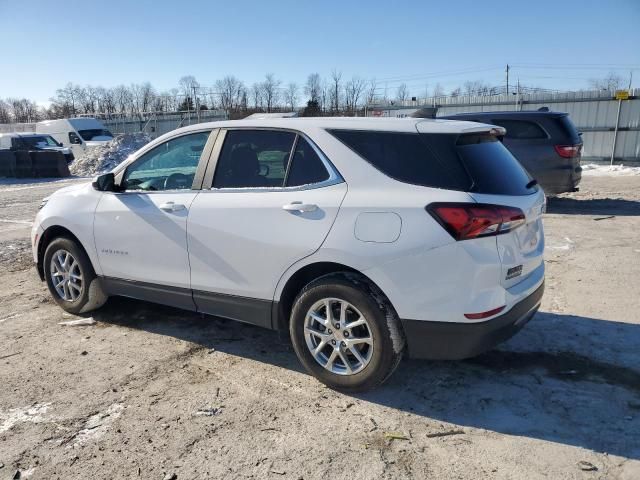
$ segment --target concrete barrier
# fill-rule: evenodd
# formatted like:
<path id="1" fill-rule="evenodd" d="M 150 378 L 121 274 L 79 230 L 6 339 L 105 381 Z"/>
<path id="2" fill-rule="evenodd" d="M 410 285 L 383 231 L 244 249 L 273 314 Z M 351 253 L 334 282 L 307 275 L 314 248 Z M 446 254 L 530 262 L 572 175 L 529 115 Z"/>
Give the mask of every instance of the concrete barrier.
<path id="1" fill-rule="evenodd" d="M 16 173 L 16 160 L 14 152 L 8 151 L 0 151 L 0 177 L 15 177 Z"/>

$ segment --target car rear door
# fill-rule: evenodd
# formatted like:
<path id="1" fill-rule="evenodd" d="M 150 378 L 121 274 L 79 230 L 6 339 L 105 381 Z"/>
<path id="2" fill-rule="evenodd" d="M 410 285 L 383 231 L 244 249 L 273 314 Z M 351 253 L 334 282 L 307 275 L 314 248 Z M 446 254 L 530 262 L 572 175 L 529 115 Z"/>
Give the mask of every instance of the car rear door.
<path id="1" fill-rule="evenodd" d="M 219 134 L 207 171 L 202 191 L 193 202 L 188 221 L 188 237 L 189 259 L 194 300 L 200 311 L 265 326 L 271 326 L 271 305 L 277 282 L 289 266 L 314 252 L 321 246 L 331 227 L 347 190 L 347 186 L 324 156 L 308 137 L 291 131 L 260 129 L 229 129 Z"/>
<path id="2" fill-rule="evenodd" d="M 210 135 L 210 130 L 184 134 L 168 139 L 142 155 L 128 166 L 121 175 L 120 185 L 123 192 L 105 192 L 96 209 L 94 219 L 94 238 L 99 261 L 109 291 L 114 294 L 127 295 L 194 310 L 190 289 L 189 260 L 187 250 L 187 218 L 193 201 L 199 190 L 194 188 L 194 179 L 204 147 Z"/>

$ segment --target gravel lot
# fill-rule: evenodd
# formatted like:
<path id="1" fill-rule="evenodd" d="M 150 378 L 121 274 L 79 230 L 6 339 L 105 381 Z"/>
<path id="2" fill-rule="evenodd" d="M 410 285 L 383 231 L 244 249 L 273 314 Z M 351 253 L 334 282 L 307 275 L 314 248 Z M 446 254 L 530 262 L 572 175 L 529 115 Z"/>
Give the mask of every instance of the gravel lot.
<path id="1" fill-rule="evenodd" d="M 376 392 L 351 397 L 329 390 L 302 371 L 290 346 L 271 331 L 126 299 L 113 299 L 92 318 L 97 322 L 89 326 L 63 326 L 58 323 L 75 319 L 55 306 L 31 264 L 28 237 L 31 222 L 41 198 L 76 180 L 14 183 L 0 179 L 0 266 L 4 275 L 0 292 L 0 479 L 10 479 L 20 469 L 21 478 L 45 479 L 94 478 L 194 479 L 207 478 L 311 479 L 320 478 L 486 478 L 639 479 L 640 471 L 640 176 L 618 177 L 584 177 L 581 192 L 553 200 L 545 220 L 547 235 L 547 289 L 541 310 L 521 333 L 494 351 L 470 361 L 453 363 L 404 360 L 392 380 Z"/>

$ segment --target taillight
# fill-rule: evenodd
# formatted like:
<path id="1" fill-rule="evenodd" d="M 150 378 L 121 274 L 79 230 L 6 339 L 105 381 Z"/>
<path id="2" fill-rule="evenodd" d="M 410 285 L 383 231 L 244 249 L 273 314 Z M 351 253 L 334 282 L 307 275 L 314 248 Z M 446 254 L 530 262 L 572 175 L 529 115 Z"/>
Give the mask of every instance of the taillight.
<path id="1" fill-rule="evenodd" d="M 573 158 L 579 156 L 581 151 L 582 145 L 578 144 L 579 145 L 555 145 L 554 147 L 556 151 L 561 157 L 566 158 Z"/>
<path id="2" fill-rule="evenodd" d="M 458 241 L 501 234 L 511 231 L 525 223 L 525 215 L 519 208 L 489 204 L 469 203 L 434 203 L 427 206 L 426 210 L 443 226 L 452 237 Z"/>

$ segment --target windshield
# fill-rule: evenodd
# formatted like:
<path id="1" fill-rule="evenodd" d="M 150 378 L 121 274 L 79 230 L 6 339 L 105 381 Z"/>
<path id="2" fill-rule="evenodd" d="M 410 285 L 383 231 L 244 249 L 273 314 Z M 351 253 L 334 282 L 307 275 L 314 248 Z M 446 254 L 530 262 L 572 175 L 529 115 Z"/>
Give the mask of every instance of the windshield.
<path id="1" fill-rule="evenodd" d="M 79 130 L 78 132 L 83 140 L 87 141 L 96 140 L 109 140 L 113 138 L 111 132 L 105 129 L 88 129 L 84 130 Z"/>
<path id="2" fill-rule="evenodd" d="M 42 135 L 38 136 L 22 136 L 21 138 L 24 144 L 25 144 L 29 147 L 36 148 L 55 147 L 59 147 L 59 145 L 51 136 L 47 135 Z"/>

